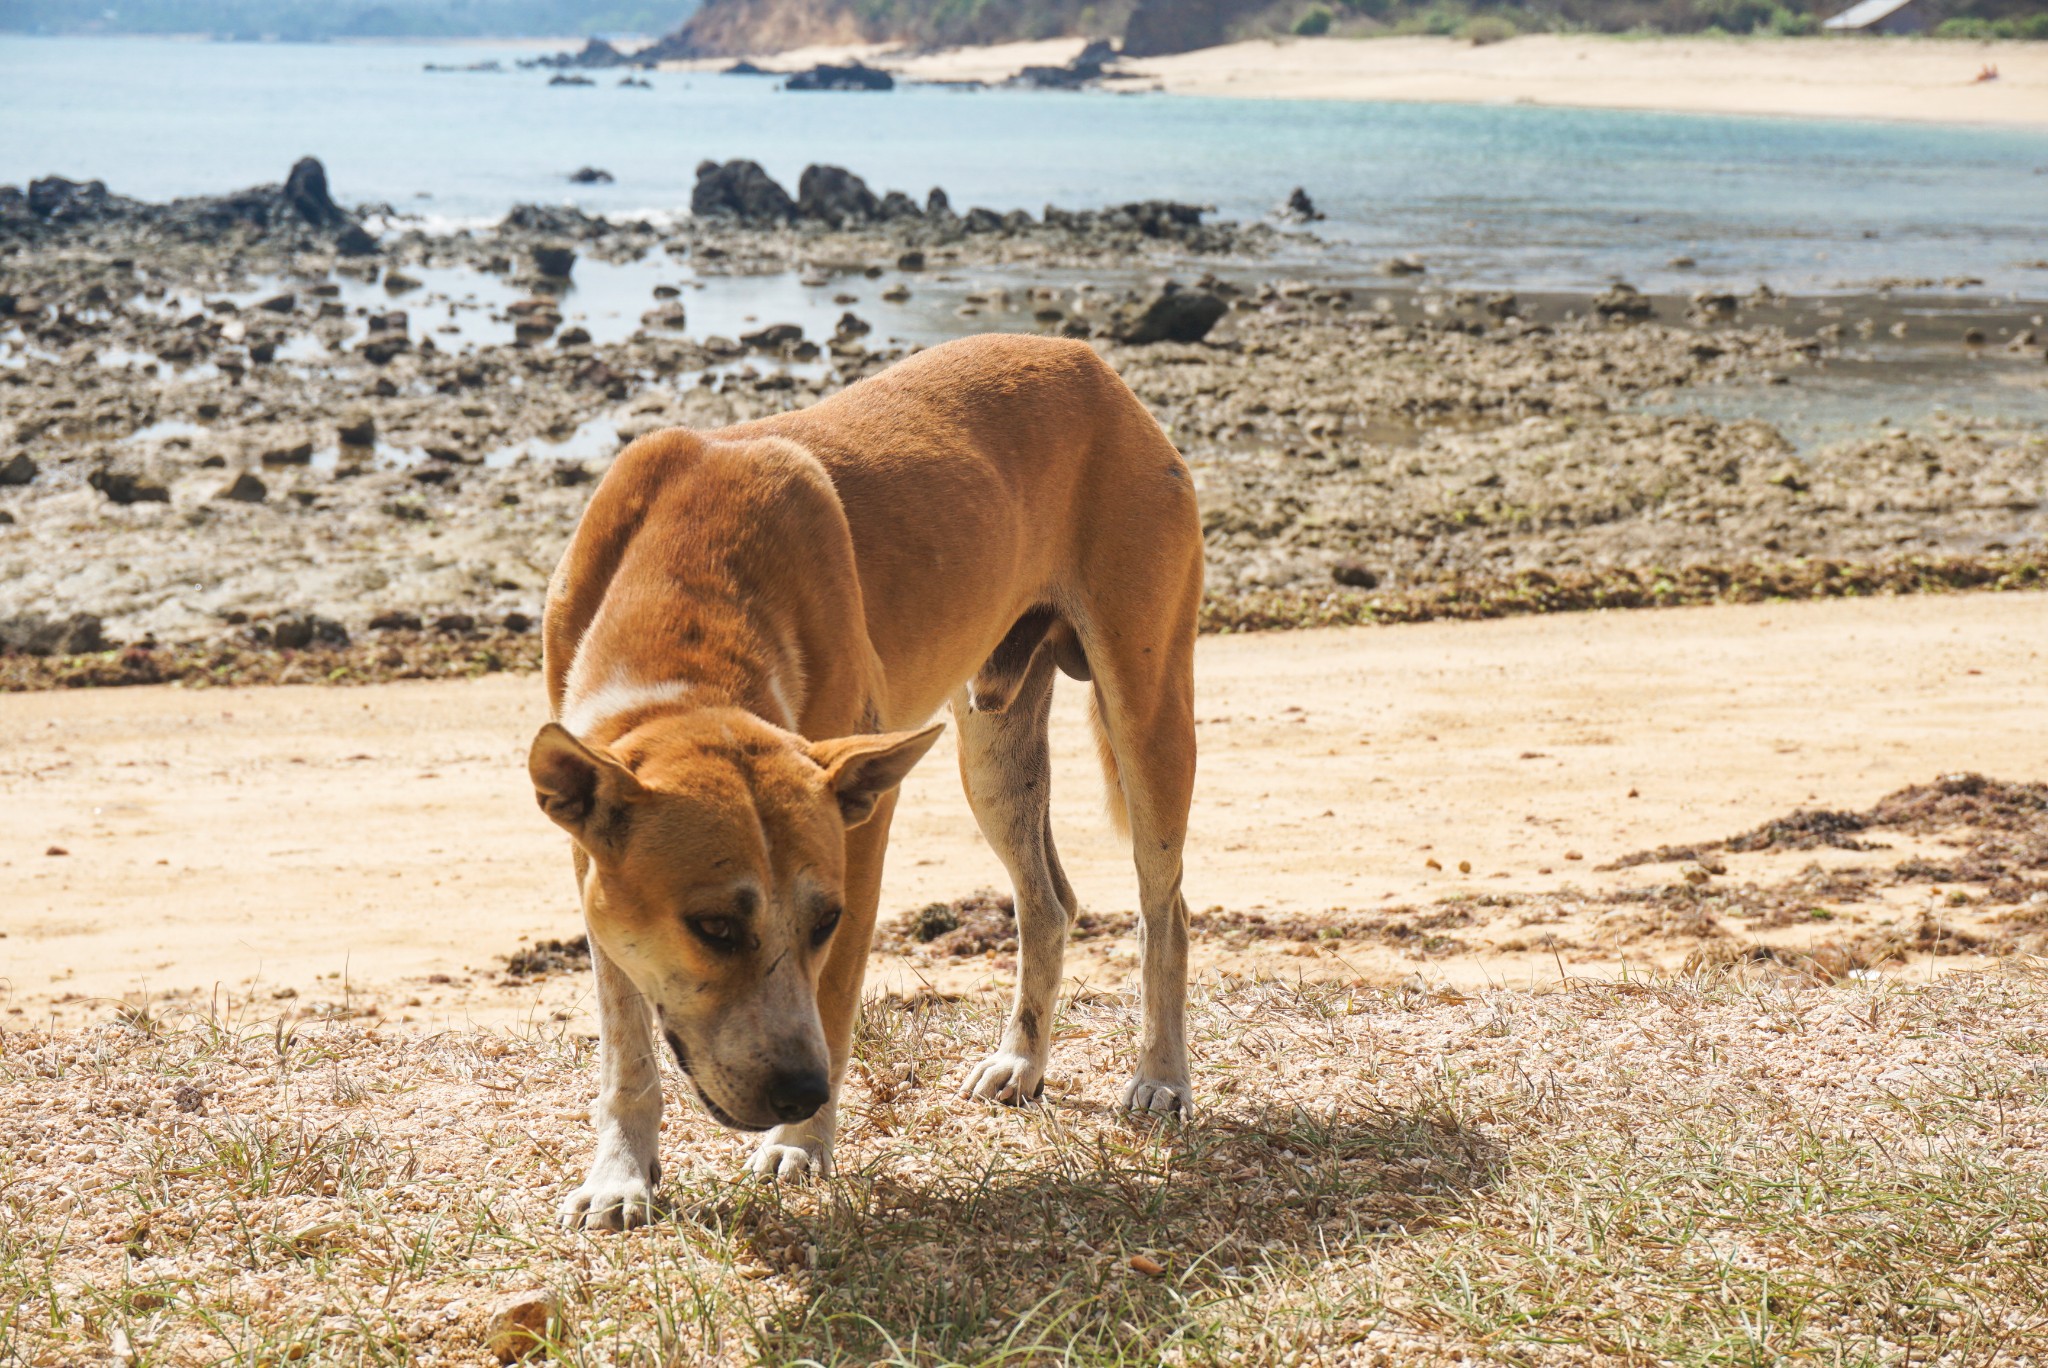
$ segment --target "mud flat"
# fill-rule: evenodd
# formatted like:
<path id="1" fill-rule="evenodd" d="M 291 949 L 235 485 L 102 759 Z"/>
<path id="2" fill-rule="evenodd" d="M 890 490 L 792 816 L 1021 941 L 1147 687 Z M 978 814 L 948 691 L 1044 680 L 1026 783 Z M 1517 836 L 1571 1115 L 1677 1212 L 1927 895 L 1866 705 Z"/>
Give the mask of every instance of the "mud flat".
<path id="1" fill-rule="evenodd" d="M 1706 608 L 1207 637 L 1198 652 L 1201 766 L 1187 874 L 1199 971 L 1470 988 L 1725 966 L 1812 982 L 1907 978 L 2039 954 L 2048 924 L 2048 788 L 2044 634 L 2048 594 L 2021 593 Z M 534 809 L 521 758 L 544 711 L 537 679 L 505 677 L 334 688 L 64 690 L 9 696 L 0 733 L 0 874 L 11 890 L 0 953 L 8 990 L 0 1021 L 79 1023 L 133 1004 L 226 1003 L 311 1016 L 364 1016 L 395 1025 L 558 1020 L 587 1031 L 587 986 L 572 951 L 509 957 L 581 933 L 562 838 Z M 965 808 L 947 739 L 905 786 L 881 911 L 887 944 L 871 971 L 882 989 L 964 991 L 1006 983 L 1015 963 L 1003 912 L 973 895 L 1004 880 Z M 1106 822 L 1079 699 L 1067 692 L 1055 711 L 1056 821 L 1062 855 L 1088 911 L 1068 972 L 1075 985 L 1114 988 L 1132 972 L 1133 875 Z"/>
<path id="2" fill-rule="evenodd" d="M 1056 332 L 1097 346 L 1157 414 L 1193 465 L 1203 494 L 1212 630 L 2039 584 L 2048 535 L 2048 379 L 2040 305 L 1970 297 L 1970 280 L 1877 282 L 1867 294 L 1791 300 L 1765 288 L 1652 299 L 1621 286 L 1576 297 L 1432 285 L 1425 261 L 1358 263 L 1295 228 L 1214 223 L 1196 206 L 1155 203 L 1011 216 L 875 193 L 846 173 L 807 175 L 799 198 L 733 162 L 705 170 L 709 206 L 677 223 L 612 223 L 571 210 L 521 207 L 490 230 L 431 236 L 378 209 L 305 219 L 286 184 L 211 200 L 140 206 L 94 185 L 42 182 L 0 206 L 5 272 L 0 321 L 0 684 L 358 680 L 530 667 L 545 578 L 594 481 L 623 441 L 668 424 L 709 428 L 813 401 L 940 337 L 992 329 Z M 1861 374 L 1957 374 L 1986 399 L 1908 424 L 1873 411 L 1816 439 L 1754 414 Z"/>

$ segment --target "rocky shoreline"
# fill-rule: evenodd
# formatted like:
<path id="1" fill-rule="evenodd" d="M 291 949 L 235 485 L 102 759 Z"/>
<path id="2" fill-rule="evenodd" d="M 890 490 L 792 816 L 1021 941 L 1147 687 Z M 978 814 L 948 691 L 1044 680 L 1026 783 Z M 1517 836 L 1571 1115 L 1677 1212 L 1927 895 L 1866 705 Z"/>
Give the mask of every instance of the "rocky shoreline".
<path id="1" fill-rule="evenodd" d="M 593 482 L 621 441 L 665 425 L 713 427 L 809 403 L 884 367 L 917 344 L 891 338 L 911 296 L 952 306 L 950 330 L 1048 331 L 1090 339 L 1158 415 L 1197 471 L 1209 543 L 1211 630 L 1726 599 L 2038 585 L 2048 550 L 2042 434 L 2024 424 L 1960 416 L 1925 431 L 1886 426 L 1802 452 L 1772 423 L 1655 411 L 1675 394 L 1807 382 L 1905 321 L 1888 300 L 1790 301 L 1768 293 L 1651 300 L 1623 287 L 1573 298 L 1442 289 L 1411 261 L 1362 272 L 1297 232 L 1213 221 L 1199 206 L 1158 203 L 1008 216 L 871 188 L 843 168 L 811 167 L 792 195 L 749 162 L 705 163 L 689 218 L 613 223 L 569 209 L 519 206 L 491 229 L 431 235 L 380 206 L 339 209 L 310 158 L 279 186 L 153 207 L 55 178 L 0 197 L 0 689 L 131 682 L 339 681 L 531 668 L 544 582 Z M 830 331 L 764 317 L 725 338 L 692 324 L 704 290 L 794 278 L 845 307 Z M 2039 384 L 2042 333 L 2018 313 L 2001 335 L 1913 318 L 1930 346 Z M 585 298 L 623 283 L 647 291 L 638 321 L 602 327 Z"/>

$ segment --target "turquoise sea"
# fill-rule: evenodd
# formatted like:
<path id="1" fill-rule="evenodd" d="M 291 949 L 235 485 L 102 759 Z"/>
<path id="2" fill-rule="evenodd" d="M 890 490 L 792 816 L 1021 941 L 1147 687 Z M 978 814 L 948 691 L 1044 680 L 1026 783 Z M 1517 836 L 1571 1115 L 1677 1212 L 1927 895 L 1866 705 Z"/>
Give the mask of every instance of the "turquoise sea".
<path id="1" fill-rule="evenodd" d="M 2048 298 L 2048 232 L 2048 131 L 1565 110 L 1533 107 L 1269 101 L 907 87 L 888 94 L 792 94 L 761 78 L 655 72 L 652 90 L 619 87 L 617 73 L 597 73 L 594 87 L 549 87 L 548 72 L 515 68 L 533 49 L 481 43 L 348 45 L 233 44 L 139 38 L 65 39 L 0 36 L 0 184 L 52 173 L 103 180 L 119 192 L 152 200 L 277 180 L 299 155 L 321 156 L 343 202 L 384 202 L 447 224 L 493 219 L 516 201 L 571 202 L 605 213 L 683 210 L 701 158 L 753 157 L 789 183 L 812 160 L 850 166 L 878 189 L 946 187 L 957 207 L 1086 207 L 1146 196 L 1201 201 L 1232 217 L 1257 217 L 1301 184 L 1331 216 L 1318 230 L 1371 259 L 1397 252 L 1423 255 L 1437 281 L 1580 289 L 1623 277 L 1649 290 L 1766 281 L 1784 291 L 1860 289 L 1883 277 L 1980 277 L 1990 292 Z M 613 172 L 611 186 L 574 187 L 565 175 L 583 164 Z M 423 68 L 496 58 L 502 73 L 429 73 Z M 1666 265 L 1681 254 L 1699 262 L 1685 273 Z"/>

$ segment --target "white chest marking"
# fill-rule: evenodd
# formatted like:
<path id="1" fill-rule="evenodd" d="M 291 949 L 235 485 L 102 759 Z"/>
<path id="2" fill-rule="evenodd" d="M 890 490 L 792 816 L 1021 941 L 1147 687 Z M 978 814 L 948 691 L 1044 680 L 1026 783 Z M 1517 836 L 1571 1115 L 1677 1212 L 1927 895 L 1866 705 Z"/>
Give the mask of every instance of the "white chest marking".
<path id="1" fill-rule="evenodd" d="M 678 701 L 693 687 L 686 681 L 638 682 L 615 675 L 602 685 L 587 693 L 575 693 L 566 699 L 560 720 L 561 726 L 580 739 L 586 739 L 599 724 L 612 717 L 647 706 Z"/>

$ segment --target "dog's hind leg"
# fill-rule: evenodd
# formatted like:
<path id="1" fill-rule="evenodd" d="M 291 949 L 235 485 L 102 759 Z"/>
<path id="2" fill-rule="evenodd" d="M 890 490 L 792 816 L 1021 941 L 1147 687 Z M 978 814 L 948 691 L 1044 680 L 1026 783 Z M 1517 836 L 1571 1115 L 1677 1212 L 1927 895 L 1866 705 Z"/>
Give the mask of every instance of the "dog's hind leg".
<path id="1" fill-rule="evenodd" d="M 1054 670 L 1053 652 L 1037 651 L 1002 712 L 973 711 L 964 690 L 954 703 L 963 785 L 981 831 L 1009 873 L 1015 896 L 1020 964 L 1012 1010 L 998 1050 L 971 1072 L 961 1094 L 1015 1105 L 1029 1100 L 1042 1089 L 1069 924 L 1079 910 L 1051 842 L 1049 819 L 1050 761 L 1047 735 Z"/>
<path id="2" fill-rule="evenodd" d="M 1128 820 L 1139 887 L 1142 1027 L 1138 1067 L 1125 1092 L 1125 1106 L 1134 1110 L 1183 1113 L 1192 1106 L 1185 1030 L 1189 918 L 1182 890 L 1183 854 L 1196 765 L 1193 689 L 1194 642 L 1201 595 L 1202 545 L 1189 498 L 1182 538 L 1172 538 L 1167 509 L 1154 520 L 1163 535 L 1153 545 L 1137 549 L 1150 564 L 1109 564 L 1094 582 L 1106 586 L 1091 605 L 1080 636 L 1094 675 L 1098 720 Z"/>

